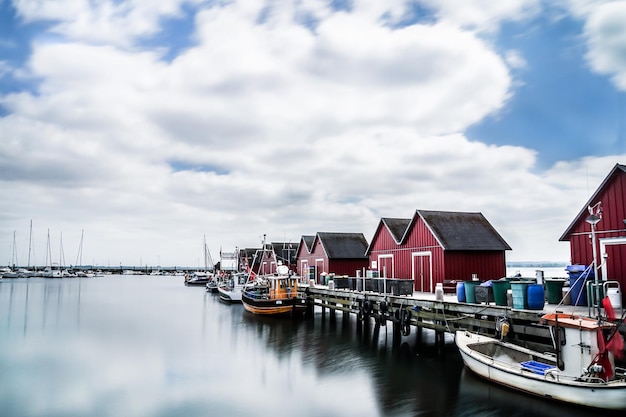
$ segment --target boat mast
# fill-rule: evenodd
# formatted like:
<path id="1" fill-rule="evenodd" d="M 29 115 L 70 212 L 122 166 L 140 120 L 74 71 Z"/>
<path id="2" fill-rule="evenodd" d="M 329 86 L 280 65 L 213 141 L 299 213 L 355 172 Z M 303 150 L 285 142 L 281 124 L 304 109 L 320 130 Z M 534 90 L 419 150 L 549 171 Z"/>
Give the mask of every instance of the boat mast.
<path id="1" fill-rule="evenodd" d="M 27 269 L 30 269 L 30 263 L 32 247 L 32 219 L 30 220 L 29 237 L 29 248 L 27 265 Z"/>
<path id="2" fill-rule="evenodd" d="M 59 269 L 61 270 L 65 265 L 64 255 L 63 246 L 62 236 L 62 232 L 60 232 L 60 262 Z"/>
<path id="3" fill-rule="evenodd" d="M 47 235 L 47 242 L 46 253 L 45 264 L 46 268 L 48 266 L 48 262 L 50 262 L 50 268 L 52 271 L 52 257 L 51 252 L 50 237 L 50 233 L 48 228 Z"/>
<path id="4" fill-rule="evenodd" d="M 17 260 L 16 240 L 16 232 L 14 229 L 13 238 L 13 242 L 12 261 L 11 259 L 13 269 L 15 269 L 16 265 L 18 261 Z"/>
<path id="5" fill-rule="evenodd" d="M 75 264 L 78 266 L 82 266 L 82 249 L 83 245 L 84 229 L 82 229 L 81 232 L 81 237 L 79 245 L 79 249 L 77 255 L 77 256 Z"/>

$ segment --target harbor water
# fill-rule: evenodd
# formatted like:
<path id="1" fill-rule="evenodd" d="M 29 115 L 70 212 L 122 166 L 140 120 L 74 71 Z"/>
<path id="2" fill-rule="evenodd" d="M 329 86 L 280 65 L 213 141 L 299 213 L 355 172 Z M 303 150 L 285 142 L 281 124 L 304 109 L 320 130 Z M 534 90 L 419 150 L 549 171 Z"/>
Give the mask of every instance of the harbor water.
<path id="1" fill-rule="evenodd" d="M 24 417 L 123 416 L 191 417 L 200 416 L 340 416 L 344 417 L 387 416 L 547 416 L 590 417 L 599 413 L 527 396 L 483 381 L 464 369 L 451 336 L 447 337 L 444 351 L 438 353 L 434 347 L 434 335 L 425 330 L 422 345 L 417 345 L 414 331 L 397 346 L 392 345 L 391 326 L 376 328 L 373 322 L 359 331 L 355 316 L 344 322 L 339 312 L 334 320 L 317 309 L 313 319 L 285 319 L 254 316 L 238 305 L 225 304 L 201 287 L 185 287 L 181 277 L 139 276 L 108 276 L 95 278 L 45 279 L 5 279 L 0 282 L 0 415 Z"/>

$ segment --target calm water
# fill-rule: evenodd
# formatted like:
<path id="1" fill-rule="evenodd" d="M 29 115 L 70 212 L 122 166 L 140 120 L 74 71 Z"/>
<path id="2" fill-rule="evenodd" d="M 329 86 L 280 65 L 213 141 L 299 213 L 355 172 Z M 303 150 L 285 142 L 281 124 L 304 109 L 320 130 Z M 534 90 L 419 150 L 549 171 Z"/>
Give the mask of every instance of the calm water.
<path id="1" fill-rule="evenodd" d="M 241 305 L 227 305 L 202 288 L 183 286 L 182 278 L 145 276 L 74 279 L 4 279 L 0 284 L 0 416 L 164 416 L 304 416 L 560 416 L 582 417 L 599 415 L 518 394 L 484 382 L 465 371 L 450 337 L 444 355 L 437 355 L 428 344 L 417 352 L 414 333 L 404 339 L 400 348 L 392 348 L 391 328 L 382 327 L 378 334 L 372 326 L 358 333 L 354 317 L 344 324 L 339 313 L 335 321 L 323 320 L 319 310 L 312 321 L 257 317 L 245 312 Z M 425 340 L 432 340 L 432 334 L 425 332 Z"/>

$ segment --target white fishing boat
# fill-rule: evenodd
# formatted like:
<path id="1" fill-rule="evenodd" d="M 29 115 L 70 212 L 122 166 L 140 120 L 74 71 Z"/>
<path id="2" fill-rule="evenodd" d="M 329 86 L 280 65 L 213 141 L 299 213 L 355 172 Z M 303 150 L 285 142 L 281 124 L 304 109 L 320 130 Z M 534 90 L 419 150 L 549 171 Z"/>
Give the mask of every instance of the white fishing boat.
<path id="1" fill-rule="evenodd" d="M 554 342 L 555 354 L 542 353 L 494 338 L 462 330 L 456 332 L 455 341 L 466 367 L 478 375 L 490 381 L 537 396 L 566 403 L 601 409 L 626 410 L 626 370 L 615 366 L 614 355 L 621 355 L 623 347 L 623 339 L 618 331 L 616 323 L 569 314 L 553 313 L 542 316 L 543 322 L 549 326 Z"/>
<path id="2" fill-rule="evenodd" d="M 224 280 L 221 285 L 218 286 L 218 291 L 220 299 L 227 302 L 236 303 L 242 303 L 242 291 L 248 279 L 248 274 L 244 273 L 237 273 Z"/>
<path id="3" fill-rule="evenodd" d="M 184 278 L 184 284 L 187 286 L 206 286 L 208 282 L 210 282 L 213 278 L 213 274 L 208 273 L 204 273 L 200 271 L 190 274 L 186 274 Z"/>

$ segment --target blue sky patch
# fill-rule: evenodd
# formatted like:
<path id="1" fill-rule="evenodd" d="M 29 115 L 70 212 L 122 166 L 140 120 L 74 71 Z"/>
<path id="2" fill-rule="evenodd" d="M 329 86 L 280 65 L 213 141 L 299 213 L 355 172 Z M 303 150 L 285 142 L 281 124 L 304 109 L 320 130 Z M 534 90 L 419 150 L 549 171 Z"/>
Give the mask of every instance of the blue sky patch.
<path id="1" fill-rule="evenodd" d="M 538 150 L 538 167 L 545 168 L 560 160 L 572 160 L 591 154 L 598 155 L 618 153 L 626 151 L 623 125 L 618 122 L 624 118 L 624 93 L 617 92 L 608 78 L 592 73 L 584 58 L 585 48 L 581 37 L 582 23 L 566 17 L 555 22 L 546 16 L 537 18 L 541 21 L 530 26 L 526 23 L 510 23 L 503 26 L 496 43 L 500 53 L 504 55 L 507 50 L 518 50 L 528 64 L 523 68 L 512 72 L 521 85 L 516 87 L 512 98 L 499 113 L 486 118 L 466 131 L 467 138 L 498 145 L 518 145 Z"/>
<path id="2" fill-rule="evenodd" d="M 163 57 L 164 61 L 171 62 L 183 52 L 196 44 L 194 39 L 195 25 L 195 19 L 198 8 L 188 4 L 182 4 L 182 16 L 167 18 L 162 19 L 160 23 L 161 30 L 157 33 L 148 38 L 143 38 L 140 42 L 140 46 L 148 48 L 157 47 L 164 48 L 168 51 Z"/>
<path id="3" fill-rule="evenodd" d="M 215 165 L 205 164 L 198 164 L 177 160 L 170 160 L 168 162 L 173 171 L 177 172 L 184 171 L 215 173 L 217 175 L 228 175 L 229 171 L 221 167 Z"/>

